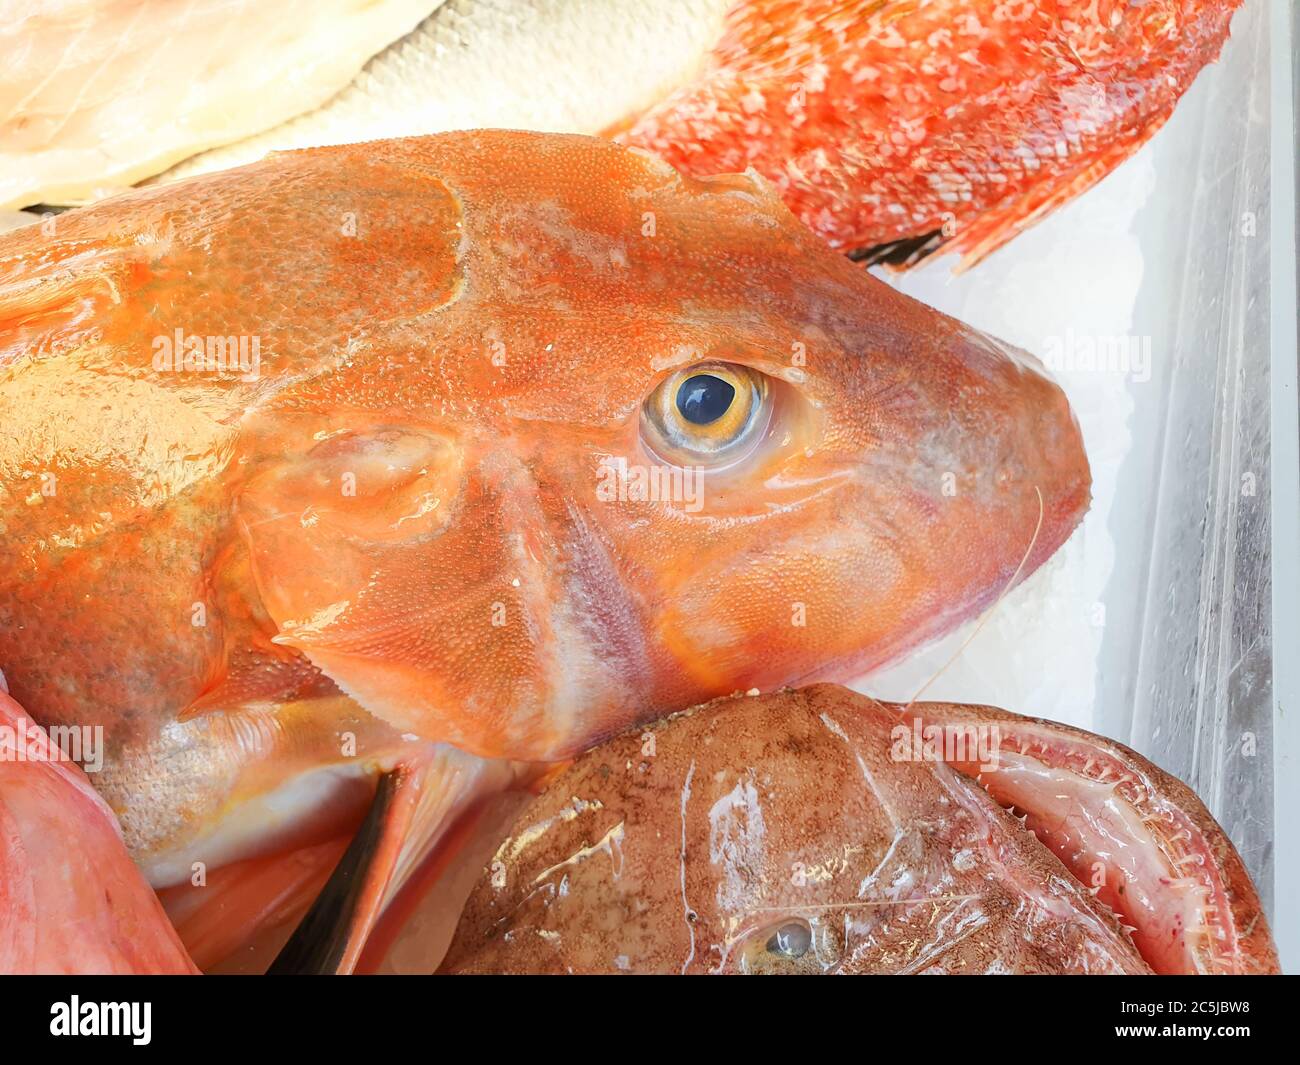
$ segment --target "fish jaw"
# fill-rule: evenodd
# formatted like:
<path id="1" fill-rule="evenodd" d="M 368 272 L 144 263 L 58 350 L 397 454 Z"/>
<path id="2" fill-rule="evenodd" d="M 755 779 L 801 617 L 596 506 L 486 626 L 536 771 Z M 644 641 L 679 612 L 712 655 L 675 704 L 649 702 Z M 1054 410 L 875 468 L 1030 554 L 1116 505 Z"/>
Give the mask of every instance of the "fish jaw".
<path id="1" fill-rule="evenodd" d="M 1026 717 L 990 707 L 933 703 L 901 708 L 904 717 L 922 728 L 937 726 L 950 731 L 982 728 L 985 744 L 976 759 L 954 747 L 949 763 L 979 782 L 1004 807 L 1018 811 L 1034 835 L 1131 928 L 1133 941 L 1158 974 L 1278 974 L 1280 963 L 1257 892 L 1236 849 L 1197 795 L 1186 785 L 1123 744 L 1056 722 Z"/>

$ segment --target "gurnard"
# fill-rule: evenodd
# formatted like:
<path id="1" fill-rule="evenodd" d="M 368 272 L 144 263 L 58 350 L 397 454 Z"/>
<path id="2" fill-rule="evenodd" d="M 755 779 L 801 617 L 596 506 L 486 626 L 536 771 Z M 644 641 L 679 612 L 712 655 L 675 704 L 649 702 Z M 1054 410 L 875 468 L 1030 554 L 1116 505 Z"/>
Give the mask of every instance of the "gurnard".
<path id="1" fill-rule="evenodd" d="M 912 301 L 827 249 L 756 175 L 693 179 L 644 154 L 596 138 L 482 131 L 283 154 L 246 168 L 130 193 L 0 238 L 0 658 L 13 694 L 41 725 L 103 725 L 107 755 L 94 783 L 119 818 L 129 851 L 157 888 L 322 844 L 356 827 L 380 776 L 395 786 L 381 868 L 362 911 L 371 918 L 421 845 L 477 794 L 514 778 L 520 763 L 565 759 L 625 727 L 736 689 L 856 676 L 971 618 L 1054 552 L 1087 509 L 1090 475 L 1067 400 L 1030 357 Z"/>

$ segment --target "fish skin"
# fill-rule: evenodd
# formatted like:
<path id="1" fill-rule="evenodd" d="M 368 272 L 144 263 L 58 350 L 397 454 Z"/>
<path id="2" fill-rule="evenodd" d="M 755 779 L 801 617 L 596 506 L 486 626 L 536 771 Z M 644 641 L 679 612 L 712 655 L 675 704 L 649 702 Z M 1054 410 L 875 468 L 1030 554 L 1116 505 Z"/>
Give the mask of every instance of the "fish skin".
<path id="1" fill-rule="evenodd" d="M 651 5 L 630 0 L 445 0 L 412 32 L 371 59 L 351 83 L 319 107 L 272 126 L 261 93 L 255 115 L 240 117 L 263 132 L 185 159 L 162 176 L 168 180 L 247 163 L 279 150 L 491 126 L 612 135 L 660 154 L 679 169 L 699 175 L 757 170 L 773 182 L 798 216 L 837 248 L 906 266 L 943 247 L 970 265 L 1105 176 L 1157 132 L 1200 70 L 1219 55 L 1239 0 L 1030 0 L 1018 4 L 999 0 L 681 0 Z M 81 159 L 71 174 L 81 185 L 0 197 L 0 206 L 86 197 L 98 186 L 139 178 L 162 169 L 103 167 Z M 175 161 L 188 153 L 160 122 L 149 128 L 160 160 Z M 7 169 L 13 182 L 34 169 L 15 158 Z M 106 107 L 139 107 L 131 95 Z M 146 86 L 156 73 L 147 65 L 138 76 Z M 176 110 L 175 94 L 168 94 L 167 118 Z"/>
<path id="2" fill-rule="evenodd" d="M 755 169 L 769 179 L 798 216 L 836 248 L 907 266 L 943 247 L 969 266 L 1097 182 L 1154 136 L 1201 69 L 1218 57 L 1239 0 L 1032 0 L 1023 4 L 996 0 L 706 0 L 658 5 L 562 0 L 522 5 L 450 0 L 414 33 L 375 58 L 353 84 L 324 107 L 252 139 L 185 161 L 169 177 L 249 162 L 269 150 L 491 125 L 604 134 L 659 154 L 681 171 L 701 176 Z"/>
<path id="3" fill-rule="evenodd" d="M 1150 973 L 1117 920 L 1025 829 L 970 780 L 942 763 L 894 759 L 896 709 L 829 684 L 796 690 L 736 696 L 686 711 L 588 752 L 520 813 L 470 897 L 441 973 L 618 973 L 706 974 L 754 972 L 819 974 Z M 777 929 L 802 919 L 813 944 L 797 961 L 763 950 Z"/>
<path id="4" fill-rule="evenodd" d="M 6 694 L 0 689 L 0 974 L 184 974 L 197 972 L 151 889 L 129 858 L 116 819 L 76 763 L 66 760 L 47 734 Z"/>
<path id="5" fill-rule="evenodd" d="M 938 249 L 961 253 L 967 267 L 1103 178 L 1161 128 L 1199 71 L 1218 57 L 1240 0 L 1058 0 L 1023 4 L 998 0 L 799 0 L 751 0 L 730 10 L 727 29 L 700 75 L 633 122 L 619 139 L 655 152 L 686 173 L 703 174 L 754 168 L 770 179 L 796 215 L 838 249 L 869 252 L 933 235 L 906 263 Z"/>
<path id="6" fill-rule="evenodd" d="M 254 162 L 268 152 L 477 128 L 515 128 L 547 132 L 595 134 L 641 114 L 693 76 L 722 32 L 724 17 L 733 0 L 672 0 L 656 3 L 639 0 L 445 0 L 415 30 L 370 60 L 353 82 L 322 106 L 252 137 L 207 151 L 172 166 L 159 180 L 172 180 Z"/>
<path id="7" fill-rule="evenodd" d="M 434 0 L 164 0 L 3 0 L 0 4 L 0 52 L 6 59 L 0 82 L 0 208 L 86 202 L 157 173 L 198 151 L 254 134 L 324 102 L 350 81 L 370 57 L 407 32 L 438 5 Z"/>
<path id="8" fill-rule="evenodd" d="M 243 169 L 135 192 L 58 217 L 52 236 L 36 228 L 0 235 L 0 656 L 13 691 L 42 723 L 104 724 L 108 759 L 96 783 L 121 820 L 129 847 L 157 885 L 178 882 L 199 848 L 209 865 L 325 841 L 364 799 L 366 780 L 437 741 L 488 759 L 557 760 L 637 721 L 737 688 L 858 675 L 975 615 L 1063 543 L 1087 507 L 1090 476 L 1067 400 L 1029 357 L 914 302 L 828 250 L 754 176 L 690 180 L 650 157 L 597 139 L 483 131 L 280 155 Z M 765 372 L 779 401 L 769 436 L 747 460 L 708 478 L 703 508 L 597 498 L 602 459 L 648 464 L 638 412 L 659 380 L 707 355 Z M 258 374 L 156 370 L 157 339 L 184 335 L 260 337 Z"/>

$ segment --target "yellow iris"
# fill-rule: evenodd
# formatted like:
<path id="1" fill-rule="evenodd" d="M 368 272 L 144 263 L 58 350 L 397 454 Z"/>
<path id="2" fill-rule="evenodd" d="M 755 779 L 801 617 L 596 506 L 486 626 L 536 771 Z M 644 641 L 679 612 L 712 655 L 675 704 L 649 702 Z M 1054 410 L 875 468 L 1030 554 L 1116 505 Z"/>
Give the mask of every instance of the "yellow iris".
<path id="1" fill-rule="evenodd" d="M 761 436 L 771 411 L 767 376 L 742 365 L 712 361 L 679 370 L 661 383 L 644 403 L 641 422 L 648 445 L 659 457 L 679 465 L 720 465 L 741 459 Z"/>

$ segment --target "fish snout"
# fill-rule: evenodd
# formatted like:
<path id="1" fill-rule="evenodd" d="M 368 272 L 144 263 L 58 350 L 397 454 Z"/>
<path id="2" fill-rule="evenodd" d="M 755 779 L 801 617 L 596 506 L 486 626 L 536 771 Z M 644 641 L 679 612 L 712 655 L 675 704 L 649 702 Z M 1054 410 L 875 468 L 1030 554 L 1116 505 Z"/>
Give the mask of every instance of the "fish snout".
<path id="1" fill-rule="evenodd" d="M 992 593 L 1001 593 L 1009 583 L 1034 571 L 1063 544 L 1086 512 L 1090 499 L 1091 475 L 1080 429 L 1065 393 L 1033 356 L 972 329 L 960 327 L 948 370 L 931 378 L 933 393 L 923 408 L 930 417 L 912 426 L 923 465 L 918 471 L 917 528 L 933 530 L 933 559 L 958 562 L 993 581 Z"/>
<path id="2" fill-rule="evenodd" d="M 711 490 L 697 536 L 678 570 L 667 574 L 658 631 L 681 669 L 707 694 L 821 679 L 849 679 L 889 662 L 979 613 L 1048 558 L 1069 536 L 1088 506 L 1090 477 L 1081 435 L 1064 392 L 1028 355 L 908 301 L 896 307 L 886 328 L 870 309 L 857 317 L 865 340 L 856 348 L 811 364 L 797 391 L 813 413 L 799 446 L 724 495 L 749 502 L 744 515 L 721 514 Z"/>
<path id="3" fill-rule="evenodd" d="M 893 559 L 896 637 L 882 641 L 883 655 L 872 656 L 874 665 L 893 658 L 981 612 L 1046 561 L 1067 540 L 1089 507 L 1091 476 L 1080 429 L 1064 392 L 1031 355 L 953 322 L 954 332 L 933 356 L 870 405 L 870 433 L 860 454 L 857 491 L 860 519 L 873 539 L 872 554 Z"/>

